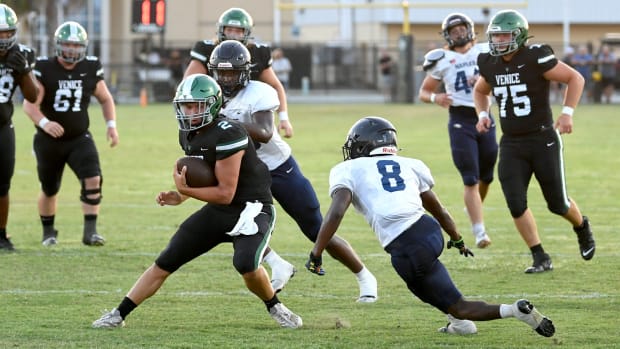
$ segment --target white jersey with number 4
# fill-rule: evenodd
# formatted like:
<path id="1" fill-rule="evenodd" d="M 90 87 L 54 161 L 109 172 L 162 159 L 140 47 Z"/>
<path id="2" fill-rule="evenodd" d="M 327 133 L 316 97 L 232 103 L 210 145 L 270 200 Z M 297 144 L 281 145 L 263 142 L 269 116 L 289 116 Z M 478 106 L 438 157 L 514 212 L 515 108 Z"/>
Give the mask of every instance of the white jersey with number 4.
<path id="1" fill-rule="evenodd" d="M 425 212 L 421 199 L 420 194 L 429 190 L 434 186 L 434 181 L 429 168 L 420 160 L 394 155 L 362 157 L 342 162 L 332 168 L 330 172 L 329 183 L 329 192 L 330 196 L 339 189 L 346 188 L 352 192 L 352 203 L 355 209 L 362 214 L 372 228 L 383 247 L 385 247 L 414 223 L 420 219 Z"/>
<path id="2" fill-rule="evenodd" d="M 472 46 L 466 53 L 462 54 L 448 49 L 444 49 L 445 56 L 437 62 L 437 64 L 427 72 L 432 78 L 443 82 L 447 93 L 450 94 L 453 101 L 451 106 L 463 106 L 474 107 L 473 96 L 473 80 L 475 76 L 479 75 L 479 70 L 477 64 L 477 58 L 480 52 L 489 52 L 488 42 Z"/>
<path id="3" fill-rule="evenodd" d="M 269 85 L 259 81 L 252 80 L 231 99 L 225 101 L 220 113 L 228 118 L 246 123 L 253 123 L 252 114 L 259 111 L 275 111 L 279 106 L 279 100 L 276 90 Z M 270 171 L 278 167 L 290 157 L 292 152 L 290 147 L 280 136 L 277 128 L 274 123 L 274 130 L 272 138 L 266 143 L 260 143 L 256 150 L 258 156 L 268 167 Z"/>

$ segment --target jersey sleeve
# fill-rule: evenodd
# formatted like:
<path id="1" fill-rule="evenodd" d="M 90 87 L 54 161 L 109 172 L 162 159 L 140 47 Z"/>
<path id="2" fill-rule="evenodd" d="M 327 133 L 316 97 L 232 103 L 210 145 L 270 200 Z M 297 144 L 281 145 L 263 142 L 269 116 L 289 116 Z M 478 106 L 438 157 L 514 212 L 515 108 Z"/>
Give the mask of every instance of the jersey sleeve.
<path id="1" fill-rule="evenodd" d="M 219 127 L 221 130 L 216 145 L 216 160 L 222 160 L 242 150 L 248 149 L 249 138 L 247 133 L 243 126 L 235 121 L 227 120 L 225 121 L 216 119 L 214 127 Z"/>
<path id="2" fill-rule="evenodd" d="M 257 81 L 251 81 L 249 87 L 251 87 L 251 99 L 253 100 L 251 104 L 251 114 L 259 111 L 274 111 L 278 108 L 280 103 L 278 97 L 276 90 L 268 84 Z"/>
<path id="3" fill-rule="evenodd" d="M 420 160 L 415 159 L 411 159 L 411 163 L 412 169 L 418 177 L 419 181 L 419 192 L 422 193 L 432 189 L 434 186 L 434 180 L 432 176 L 431 172 L 429 168 L 425 163 Z"/>
<path id="4" fill-rule="evenodd" d="M 558 61 L 556 57 L 552 48 L 547 44 L 536 44 L 528 46 L 528 48 L 530 51 L 530 57 L 536 60 L 534 66 L 538 67 L 541 73 L 543 73 L 551 69 L 557 65 Z"/>
<path id="5" fill-rule="evenodd" d="M 92 56 L 87 57 L 87 58 L 93 68 L 91 68 L 94 72 L 96 82 L 99 82 L 100 80 L 104 80 L 104 69 L 102 65 L 100 60 L 96 57 Z"/>
<path id="6" fill-rule="evenodd" d="M 430 69 L 427 70 L 427 75 L 431 77 L 436 80 L 442 81 L 443 79 L 446 67 L 449 66 L 448 58 L 446 56 L 446 52 L 444 49 L 444 56 L 435 62 Z"/>
<path id="7" fill-rule="evenodd" d="M 353 181 L 350 174 L 352 172 L 348 170 L 348 162 L 342 162 L 333 167 L 330 171 L 329 180 L 329 196 L 331 197 L 337 190 L 345 188 L 353 192 Z"/>
<path id="8" fill-rule="evenodd" d="M 200 41 L 197 41 L 192 48 L 190 52 L 190 59 L 200 61 L 206 67 L 208 63 L 211 53 L 215 46 L 215 42 L 208 40 L 204 40 Z"/>

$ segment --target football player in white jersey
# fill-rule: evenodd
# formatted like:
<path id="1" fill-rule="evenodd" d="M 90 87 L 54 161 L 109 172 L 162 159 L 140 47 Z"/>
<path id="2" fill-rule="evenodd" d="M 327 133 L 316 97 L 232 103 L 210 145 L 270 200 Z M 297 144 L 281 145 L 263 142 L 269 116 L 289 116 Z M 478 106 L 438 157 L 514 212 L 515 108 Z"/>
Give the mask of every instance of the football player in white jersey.
<path id="1" fill-rule="evenodd" d="M 444 108 L 449 108 L 448 128 L 453 162 L 461 175 L 464 186 L 464 201 L 478 248 L 486 248 L 491 242 L 484 224 L 482 204 L 488 192 L 489 186 L 493 179 L 498 150 L 494 123 L 489 132 L 483 134 L 478 132 L 475 127 L 478 120 L 473 101 L 473 86 L 479 75 L 477 63 L 477 58 L 480 52 L 489 52 L 488 44 L 475 44 L 474 22 L 466 14 L 454 13 L 447 16 L 442 23 L 442 34 L 447 43 L 446 48 L 432 50 L 426 54 L 423 67 L 427 74 L 420 88 L 419 97 L 421 101 L 436 104 Z M 437 91 L 443 83 L 445 94 Z"/>
<path id="2" fill-rule="evenodd" d="M 526 323 L 542 336 L 551 337 L 555 331 L 552 321 L 540 313 L 529 301 L 522 299 L 510 304 L 489 304 L 482 301 L 466 301 L 453 282 L 444 266 L 438 258 L 442 254 L 444 241 L 442 229 L 451 237 L 446 247 L 454 247 L 465 257 L 474 255 L 465 245 L 450 215 L 433 191 L 434 181 L 429 168 L 420 160 L 399 156 L 395 128 L 388 120 L 378 117 L 365 117 L 356 122 L 349 131 L 343 150 L 345 161 L 333 167 L 329 177 L 329 191 L 332 201 L 324 220 L 306 266 L 312 272 L 318 274 L 324 273 L 322 266 L 322 253 L 339 226 L 350 204 L 365 217 L 385 251 L 390 254 L 392 265 L 412 293 L 420 299 L 448 315 L 449 325 L 440 329 L 441 332 L 455 334 L 470 334 L 478 332 L 473 320 L 480 321 L 514 317 Z"/>
<path id="3" fill-rule="evenodd" d="M 322 222 L 319 202 L 311 183 L 303 174 L 292 154 L 291 148 L 281 137 L 275 129 L 273 112 L 278 108 L 279 103 L 277 93 L 271 86 L 256 80 L 250 80 L 251 57 L 247 47 L 235 40 L 226 40 L 219 44 L 210 56 L 209 69 L 222 88 L 224 99 L 224 105 L 220 113 L 227 117 L 241 122 L 255 142 L 258 156 L 269 168 L 272 179 L 271 189 L 273 196 L 284 210 L 294 219 L 306 237 L 314 243 Z M 335 235 L 326 248 L 328 253 L 343 264 L 356 275 L 360 290 L 358 301 L 369 303 L 377 301 L 377 282 L 373 274 L 366 268 L 348 242 Z M 280 258 L 274 250 L 268 250 L 264 258 L 272 269 L 272 286 L 276 291 L 280 291 L 296 271 L 291 264 Z"/>

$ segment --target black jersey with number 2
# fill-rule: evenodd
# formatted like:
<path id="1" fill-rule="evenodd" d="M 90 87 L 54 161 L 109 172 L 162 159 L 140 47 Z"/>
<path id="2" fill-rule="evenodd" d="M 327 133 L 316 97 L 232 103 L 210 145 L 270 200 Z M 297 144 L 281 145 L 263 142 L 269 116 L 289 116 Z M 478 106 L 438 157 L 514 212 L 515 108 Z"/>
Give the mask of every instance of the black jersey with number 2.
<path id="1" fill-rule="evenodd" d="M 244 127 L 236 121 L 225 118 L 216 118 L 211 124 L 197 130 L 188 132 L 184 131 L 179 131 L 179 142 L 186 155 L 201 157 L 214 170 L 216 160 L 224 159 L 239 151 L 245 150 L 241 163 L 237 188 L 230 206 L 244 206 L 247 201 L 253 202 L 257 201 L 266 204 L 273 204 L 270 188 L 271 184 L 271 175 L 266 165 L 258 158 L 253 144 Z"/>

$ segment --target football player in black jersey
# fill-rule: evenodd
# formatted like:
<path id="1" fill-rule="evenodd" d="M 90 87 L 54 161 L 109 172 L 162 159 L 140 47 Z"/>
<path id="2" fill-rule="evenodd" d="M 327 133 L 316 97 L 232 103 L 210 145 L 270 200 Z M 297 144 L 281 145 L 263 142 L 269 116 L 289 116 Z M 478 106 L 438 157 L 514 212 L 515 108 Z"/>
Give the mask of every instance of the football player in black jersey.
<path id="1" fill-rule="evenodd" d="M 492 93 L 497 102 L 500 124 L 503 134 L 500 143 L 500 154 L 498 168 L 498 175 L 507 204 L 517 229 L 532 253 L 534 263 L 524 271 L 528 273 L 539 273 L 553 269 L 550 256 L 543 249 L 533 214 L 527 205 L 527 190 L 533 174 L 540 185 L 549 210 L 569 221 L 577 235 L 581 257 L 588 261 L 594 256 L 595 244 L 588 218 L 582 215 L 576 203 L 567 194 L 562 152 L 563 148 L 561 134 L 572 132 L 573 125 L 572 114 L 583 92 L 584 79 L 577 71 L 556 58 L 551 47 L 545 44 L 527 44 L 529 36 L 527 19 L 515 10 L 499 11 L 492 19 L 487 30 L 490 52 L 478 56 L 478 65 L 481 76 L 475 86 L 474 99 L 479 119 L 477 126 L 478 131 L 486 132 L 490 126 L 488 95 Z M 554 123 L 549 99 L 550 91 L 550 81 L 557 81 L 567 86 L 560 115 Z"/>
<path id="2" fill-rule="evenodd" d="M 202 40 L 195 43 L 190 53 L 191 59 L 185 72 L 185 77 L 191 74 L 198 73 L 207 74 L 211 75 L 208 69 L 209 58 L 212 52 L 218 43 L 228 39 L 237 40 L 243 43 L 249 49 L 252 59 L 251 80 L 259 80 L 272 86 L 277 91 L 280 104 L 278 111 L 279 124 L 278 128 L 283 131 L 286 138 L 293 137 L 293 128 L 288 116 L 286 92 L 271 66 L 272 62 L 271 50 L 269 46 L 254 42 L 250 42 L 253 25 L 253 20 L 249 13 L 243 9 L 239 8 L 230 8 L 222 13 L 217 22 L 217 40 Z"/>
<path id="3" fill-rule="evenodd" d="M 174 164 L 173 175 L 177 191 L 161 191 L 155 199 L 159 205 L 179 205 L 190 197 L 208 203 L 183 222 L 154 263 L 140 277 L 118 307 L 93 322 L 92 326 L 98 328 L 122 327 L 125 318 L 131 311 L 157 291 L 171 274 L 187 263 L 222 243 L 233 243 L 233 264 L 238 273 L 242 275 L 247 288 L 264 302 L 272 318 L 283 327 L 296 328 L 302 326 L 302 319 L 291 311 L 279 301 L 271 285 L 266 271 L 261 265 L 262 255 L 270 240 L 276 217 L 270 189 L 271 177 L 267 166 L 258 158 L 254 145 L 243 125 L 236 121 L 219 116 L 222 101 L 222 92 L 216 81 L 204 74 L 194 74 L 185 78 L 179 85 L 173 102 L 180 130 L 179 135 L 180 144 L 186 155 L 203 159 L 214 172 L 218 182 L 216 186 L 192 188 L 188 187 L 185 180 L 186 166 L 179 172 Z"/>
<path id="4" fill-rule="evenodd" d="M 16 148 L 14 127 L 11 120 L 14 110 L 13 95 L 18 84 L 25 99 L 34 102 L 37 96 L 38 91 L 33 74 L 31 72 L 34 65 L 35 55 L 34 51 L 25 45 L 17 44 L 17 27 L 18 19 L 14 11 L 8 6 L 0 3 L 0 250 L 13 251 L 14 247 L 6 232 L 9 209 L 9 192 L 11 180 L 14 173 Z"/>
<path id="5" fill-rule="evenodd" d="M 90 121 L 88 112 L 91 96 L 95 97 L 101 105 L 107 128 L 106 136 L 113 148 L 118 144 L 119 138 L 116 126 L 116 116 L 114 100 L 104 80 L 102 65 L 97 57 L 85 56 L 88 42 L 86 30 L 78 23 L 70 21 L 60 25 L 54 33 L 56 55 L 52 57 L 39 57 L 35 65 L 34 72 L 39 84 L 40 93 L 35 102 L 24 101 L 24 110 L 36 126 L 33 146 L 37 161 L 37 170 L 42 192 L 39 197 L 38 207 L 43 229 L 42 243 L 45 247 L 57 244 L 58 231 L 54 229 L 54 222 L 57 205 L 57 194 L 60 188 L 65 164 L 75 173 L 81 184 L 80 199 L 84 215 L 83 244 L 90 246 L 103 246 L 106 240 L 96 232 L 96 222 L 100 208 L 102 177 L 98 152 L 89 128 Z"/>

